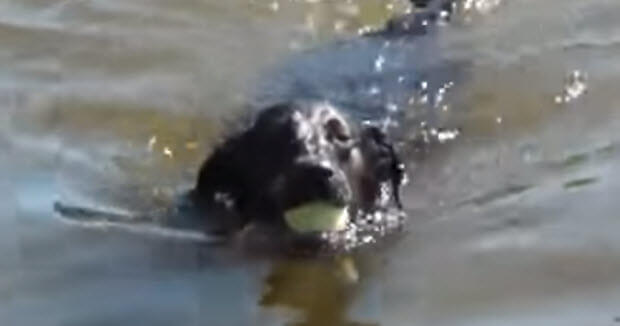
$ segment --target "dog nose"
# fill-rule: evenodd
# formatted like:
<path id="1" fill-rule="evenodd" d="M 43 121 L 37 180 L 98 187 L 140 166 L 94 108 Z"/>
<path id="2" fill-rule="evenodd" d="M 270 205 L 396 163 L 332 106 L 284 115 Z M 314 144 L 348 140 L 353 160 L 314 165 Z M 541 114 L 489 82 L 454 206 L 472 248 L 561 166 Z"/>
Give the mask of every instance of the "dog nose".
<path id="1" fill-rule="evenodd" d="M 327 165 L 323 164 L 320 165 L 312 168 L 312 172 L 320 179 L 329 178 L 333 177 L 335 173 L 333 169 Z"/>
<path id="2" fill-rule="evenodd" d="M 335 170 L 332 166 L 320 165 L 311 167 L 314 183 L 315 185 L 323 198 L 338 205 L 345 205 L 351 198 L 351 190 L 346 177 L 343 172 Z"/>

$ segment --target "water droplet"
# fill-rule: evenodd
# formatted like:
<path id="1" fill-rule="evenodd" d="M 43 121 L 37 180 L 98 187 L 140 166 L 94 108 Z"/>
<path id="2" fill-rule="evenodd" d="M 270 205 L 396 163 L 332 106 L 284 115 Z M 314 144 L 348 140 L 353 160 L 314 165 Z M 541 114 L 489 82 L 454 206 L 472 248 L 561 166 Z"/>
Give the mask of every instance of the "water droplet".
<path id="1" fill-rule="evenodd" d="M 554 96 L 554 102 L 557 104 L 568 103 L 580 97 L 587 92 L 587 76 L 582 72 L 578 70 L 573 70 L 565 79 L 564 88 L 562 94 Z"/>
<path id="2" fill-rule="evenodd" d="M 568 76 L 567 81 L 565 87 L 565 92 L 570 98 L 575 99 L 582 95 L 587 89 L 586 79 L 586 75 L 579 71 L 580 70 L 575 70 Z"/>
<path id="3" fill-rule="evenodd" d="M 148 142 L 147 149 L 150 152 L 152 152 L 157 142 L 157 136 L 153 135 L 149 140 Z"/>
<path id="4" fill-rule="evenodd" d="M 163 150 L 163 154 L 168 157 L 171 158 L 173 157 L 173 152 L 167 145 Z"/>
<path id="5" fill-rule="evenodd" d="M 383 70 L 383 66 L 385 62 L 385 57 L 384 59 L 383 55 L 379 55 L 375 61 L 374 63 L 374 67 L 376 72 L 380 72 Z"/>
<path id="6" fill-rule="evenodd" d="M 444 143 L 448 141 L 456 139 L 456 138 L 460 133 L 458 129 L 454 129 L 450 130 L 446 130 L 438 131 L 436 137 L 437 139 L 440 143 Z"/>

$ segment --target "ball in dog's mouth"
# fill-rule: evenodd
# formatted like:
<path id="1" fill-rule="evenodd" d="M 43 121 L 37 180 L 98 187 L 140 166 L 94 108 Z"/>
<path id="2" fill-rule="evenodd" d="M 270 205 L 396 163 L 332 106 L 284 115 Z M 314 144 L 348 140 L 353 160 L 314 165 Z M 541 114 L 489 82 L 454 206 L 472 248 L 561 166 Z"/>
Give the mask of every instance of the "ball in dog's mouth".
<path id="1" fill-rule="evenodd" d="M 345 229 L 350 220 L 349 211 L 348 206 L 343 206 L 323 201 L 313 201 L 288 210 L 283 214 L 288 227 L 297 232 L 303 233 L 310 232 L 341 231 Z"/>
<path id="2" fill-rule="evenodd" d="M 403 228 L 406 218 L 406 214 L 402 208 L 393 204 L 392 185 L 388 182 L 384 182 L 380 187 L 381 194 L 377 197 L 376 205 L 371 209 L 363 209 L 352 203 L 345 205 L 327 201 L 313 201 L 305 203 L 285 211 L 285 221 L 289 229 L 300 235 L 312 235 L 320 237 L 323 243 L 322 247 L 331 250 L 349 250 L 367 244 L 376 242 L 387 235 L 397 233 Z"/>

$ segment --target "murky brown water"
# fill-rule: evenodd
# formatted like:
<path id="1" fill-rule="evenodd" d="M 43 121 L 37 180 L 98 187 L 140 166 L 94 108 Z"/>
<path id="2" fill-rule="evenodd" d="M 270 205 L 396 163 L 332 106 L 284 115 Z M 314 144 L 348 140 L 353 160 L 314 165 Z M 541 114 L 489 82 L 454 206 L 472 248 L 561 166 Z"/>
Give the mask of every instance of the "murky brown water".
<path id="1" fill-rule="evenodd" d="M 490 13 L 470 16 L 470 21 L 442 30 L 440 41 L 447 57 L 469 63 L 469 77 L 457 86 L 463 96 L 449 108 L 467 107 L 460 139 L 435 148 L 426 160 L 416 163 L 404 196 L 411 219 L 408 233 L 380 248 L 370 248 L 351 256 L 320 259 L 276 260 L 243 258 L 233 252 L 213 250 L 188 239 L 99 228 L 82 228 L 60 222 L 52 212 L 52 202 L 58 199 L 90 206 L 133 211 L 165 206 L 172 195 L 190 187 L 199 164 L 224 130 L 222 122 L 233 120 L 247 101 L 248 90 L 261 81 L 260 72 L 304 48 L 319 47 L 335 37 L 349 37 L 360 27 L 379 24 L 391 14 L 383 1 L 264 1 L 260 0 L 0 1 L 0 109 L 0 190 L 4 194 L 0 199 L 0 325 L 546 325 L 615 325 L 620 314 L 620 168 L 620 98 L 617 85 L 620 81 L 620 4 L 615 0 L 507 0 Z M 575 70 L 587 75 L 585 94 L 570 76 Z M 395 2 L 395 10 L 402 10 L 402 2 Z"/>

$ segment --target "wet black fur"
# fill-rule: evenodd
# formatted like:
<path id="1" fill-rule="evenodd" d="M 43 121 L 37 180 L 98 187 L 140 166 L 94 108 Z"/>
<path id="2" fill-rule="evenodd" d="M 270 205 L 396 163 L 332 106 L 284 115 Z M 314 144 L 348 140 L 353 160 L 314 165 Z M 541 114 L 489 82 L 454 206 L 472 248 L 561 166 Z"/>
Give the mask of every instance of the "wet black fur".
<path id="1" fill-rule="evenodd" d="M 202 167 L 192 197 L 199 209 L 214 220 L 210 225 L 210 232 L 229 232 L 238 230 L 252 221 L 283 227 L 283 214 L 287 210 L 308 202 L 320 200 L 340 205 L 354 205 L 356 209 L 370 210 L 379 192 L 379 184 L 386 181 L 392 182 L 396 205 L 400 205 L 398 192 L 403 176 L 403 167 L 386 135 L 376 126 L 356 126 L 351 121 L 330 119 L 325 125 L 311 125 L 316 129 L 326 129 L 324 140 L 330 148 L 315 155 L 310 155 L 306 143 L 298 138 L 298 125 L 293 118 L 294 112 L 304 112 L 308 114 L 320 109 L 320 103 L 302 105 L 291 103 L 268 108 L 260 113 L 253 124 L 246 130 L 229 138 L 211 154 Z M 353 176 L 344 171 L 354 159 L 350 157 L 352 150 L 358 150 L 365 165 L 363 173 Z M 338 128 L 350 128 L 345 136 Z M 357 199 L 353 197 L 351 187 L 356 187 Z"/>

